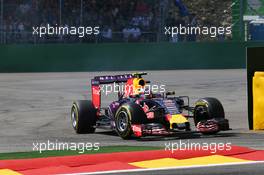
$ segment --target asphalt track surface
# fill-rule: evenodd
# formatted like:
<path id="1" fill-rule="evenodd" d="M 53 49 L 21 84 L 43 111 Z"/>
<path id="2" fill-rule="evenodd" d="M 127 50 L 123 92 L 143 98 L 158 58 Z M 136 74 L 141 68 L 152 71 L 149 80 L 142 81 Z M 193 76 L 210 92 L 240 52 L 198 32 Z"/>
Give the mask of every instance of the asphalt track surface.
<path id="1" fill-rule="evenodd" d="M 159 146 L 164 147 L 165 143 L 193 142 L 198 143 L 230 143 L 233 145 L 245 146 L 257 149 L 264 149 L 264 132 L 250 132 L 247 128 L 247 109 L 246 78 L 246 70 L 181 70 L 177 71 L 150 71 L 146 78 L 154 84 L 165 84 L 167 90 L 175 90 L 178 96 L 186 95 L 190 96 L 191 104 L 201 97 L 216 97 L 223 103 L 226 113 L 226 117 L 230 120 L 230 124 L 233 130 L 214 136 L 186 135 L 182 136 L 165 138 L 155 137 L 125 141 L 108 131 L 98 129 L 95 134 L 87 135 L 76 135 L 71 126 L 70 119 L 70 111 L 73 99 L 90 99 L 90 81 L 92 77 L 100 75 L 108 75 L 121 74 L 125 72 L 73 73 L 39 73 L 17 74 L 0 74 L 0 152 L 32 151 L 33 147 L 33 143 L 40 142 L 47 143 L 48 139 L 51 142 L 72 142 L 76 143 L 99 142 L 101 146 L 116 145 L 155 146 Z M 104 105 L 108 103 L 114 98 L 110 97 L 104 101 Z"/>

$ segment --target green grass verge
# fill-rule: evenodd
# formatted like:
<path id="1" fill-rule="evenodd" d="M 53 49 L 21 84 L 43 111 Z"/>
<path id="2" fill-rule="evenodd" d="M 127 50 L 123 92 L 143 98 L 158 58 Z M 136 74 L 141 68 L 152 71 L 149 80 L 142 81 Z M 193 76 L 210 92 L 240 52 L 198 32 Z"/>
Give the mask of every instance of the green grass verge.
<path id="1" fill-rule="evenodd" d="M 71 150 L 63 151 L 44 151 L 41 153 L 37 151 L 31 152 L 25 152 L 5 153 L 0 153 L 0 160 L 20 159 L 24 159 L 39 158 L 45 157 L 64 156 L 76 155 L 91 154 L 107 153 L 120 152 L 127 152 L 136 151 L 155 150 L 159 150 L 162 148 L 158 147 L 154 147 L 140 146 L 109 146 L 105 147 L 99 147 L 101 148 L 97 151 L 85 151 L 85 152 L 80 154 L 78 151 L 69 151 Z"/>

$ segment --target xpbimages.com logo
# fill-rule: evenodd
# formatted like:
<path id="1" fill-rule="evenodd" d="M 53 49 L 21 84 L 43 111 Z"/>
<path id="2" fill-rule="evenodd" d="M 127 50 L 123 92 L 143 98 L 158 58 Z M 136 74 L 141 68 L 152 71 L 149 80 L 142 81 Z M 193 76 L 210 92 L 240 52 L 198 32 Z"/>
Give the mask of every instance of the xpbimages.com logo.
<path id="1" fill-rule="evenodd" d="M 54 141 L 47 140 L 49 141 L 45 142 L 34 142 L 33 145 L 33 151 L 37 151 L 40 153 L 42 153 L 44 151 L 76 151 L 80 154 L 82 154 L 86 152 L 87 151 L 98 151 L 100 148 L 100 143 L 96 143 L 86 142 L 87 143 L 81 142 L 76 143 L 74 142 L 59 142 L 58 140 Z"/>
<path id="2" fill-rule="evenodd" d="M 164 34 L 173 38 L 174 37 L 178 35 L 207 35 L 211 37 L 212 38 L 214 38 L 220 35 L 231 35 L 232 33 L 232 28 L 231 26 L 225 27 L 216 27 L 198 26 L 184 26 L 180 24 L 179 26 L 168 26 L 164 27 Z"/>
<path id="3" fill-rule="evenodd" d="M 156 94 L 158 93 L 161 94 L 166 92 L 166 85 L 162 85 L 148 84 L 144 86 L 140 86 L 140 88 L 135 88 L 134 85 L 131 85 L 114 83 L 112 84 L 101 85 L 98 87 L 100 87 L 98 91 L 94 88 L 92 89 L 97 92 L 98 93 L 97 94 L 101 93 L 107 96 L 107 95 L 120 93 L 120 92 L 126 94 L 130 92 L 133 92 L 133 94 L 140 93 L 144 93 L 145 95 L 149 95 L 153 93 Z"/>
<path id="4" fill-rule="evenodd" d="M 91 26 L 86 27 L 82 26 L 77 27 L 75 26 L 66 26 L 68 25 L 62 26 L 58 26 L 57 24 L 54 26 L 50 26 L 52 25 L 49 24 L 45 25 L 31 28 L 33 29 L 32 35 L 34 35 L 40 37 L 40 38 L 47 35 L 49 36 L 53 35 L 54 36 L 59 36 L 70 35 L 77 36 L 80 38 L 82 38 L 88 35 L 99 35 L 100 33 L 100 27 L 98 26 L 93 27 Z"/>
<path id="5" fill-rule="evenodd" d="M 214 154 L 215 153 L 218 151 L 231 151 L 232 149 L 232 144 L 230 143 L 213 143 L 215 142 L 209 143 L 205 142 L 201 143 L 190 142 L 190 140 L 186 141 L 179 140 L 181 141 L 177 142 L 166 142 L 165 145 L 165 151 L 169 151 L 173 153 L 177 151 L 209 151 L 209 152 Z"/>

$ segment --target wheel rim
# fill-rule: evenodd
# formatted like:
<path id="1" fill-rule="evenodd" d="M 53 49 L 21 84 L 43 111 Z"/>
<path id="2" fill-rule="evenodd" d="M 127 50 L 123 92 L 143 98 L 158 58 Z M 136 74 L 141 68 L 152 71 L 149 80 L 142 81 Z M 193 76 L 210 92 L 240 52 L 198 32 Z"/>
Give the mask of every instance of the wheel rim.
<path id="1" fill-rule="evenodd" d="M 207 111 L 205 107 L 203 106 L 199 106 L 198 108 L 197 106 L 196 112 L 196 116 L 200 116 L 198 117 L 202 116 L 205 116 L 207 113 Z"/>
<path id="2" fill-rule="evenodd" d="M 194 120 L 195 118 L 195 124 L 196 124 L 202 120 L 206 119 L 207 117 L 208 119 L 208 112 L 206 107 L 204 106 L 198 106 L 195 111 L 194 118 L 195 116 Z"/>
<path id="3" fill-rule="evenodd" d="M 122 111 L 119 113 L 119 114 L 117 122 L 117 129 L 122 132 L 126 130 L 128 126 L 128 116 L 126 112 Z"/>
<path id="4" fill-rule="evenodd" d="M 75 129 L 77 125 L 77 120 L 76 109 L 73 107 L 71 115 L 72 123 L 72 125 Z"/>

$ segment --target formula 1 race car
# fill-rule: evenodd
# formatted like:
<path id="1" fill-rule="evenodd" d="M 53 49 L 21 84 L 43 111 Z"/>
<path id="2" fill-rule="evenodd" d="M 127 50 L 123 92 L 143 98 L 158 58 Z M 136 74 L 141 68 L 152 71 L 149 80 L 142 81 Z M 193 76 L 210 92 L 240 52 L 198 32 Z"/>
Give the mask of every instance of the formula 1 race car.
<path id="1" fill-rule="evenodd" d="M 176 97 L 174 92 L 153 93 L 152 91 L 147 91 L 151 93 L 146 93 L 146 85 L 150 83 L 141 77 L 147 73 L 137 73 L 131 74 L 109 76 L 98 76 L 91 80 L 92 90 L 92 100 L 82 100 L 74 102 L 71 111 L 71 119 L 73 127 L 77 134 L 90 133 L 94 133 L 97 128 L 109 128 L 117 132 L 120 137 L 124 139 L 128 139 L 132 136 L 141 137 L 153 135 L 162 136 L 167 136 L 183 132 L 199 132 L 203 134 L 215 134 L 221 131 L 229 130 L 229 121 L 225 117 L 224 109 L 220 101 L 215 98 L 203 98 L 198 100 L 192 108 L 189 104 L 189 97 L 185 96 Z M 106 107 L 101 107 L 101 95 L 103 85 L 112 85 L 110 84 L 120 85 L 122 84 L 124 88 L 118 88 L 118 99 L 110 104 Z M 192 131 L 191 129 L 190 118 L 193 118 L 196 129 Z"/>

